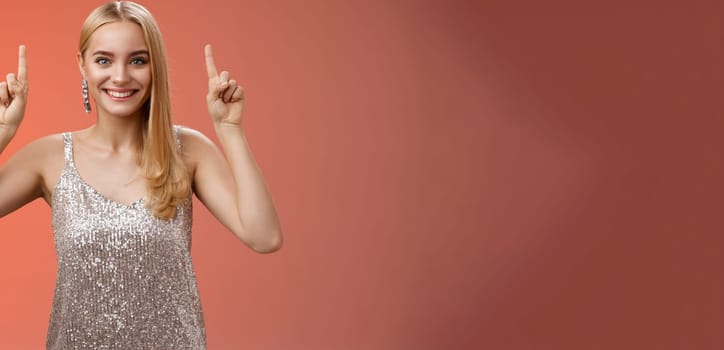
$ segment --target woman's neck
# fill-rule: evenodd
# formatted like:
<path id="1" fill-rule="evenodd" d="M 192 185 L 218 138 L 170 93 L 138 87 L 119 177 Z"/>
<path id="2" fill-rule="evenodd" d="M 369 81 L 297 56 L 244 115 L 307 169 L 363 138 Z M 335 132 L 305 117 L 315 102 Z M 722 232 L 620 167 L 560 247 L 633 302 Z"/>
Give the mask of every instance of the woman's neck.
<path id="1" fill-rule="evenodd" d="M 143 116 L 128 116 L 124 117 L 108 116 L 99 115 L 96 124 L 89 128 L 87 136 L 88 140 L 100 147 L 105 148 L 110 152 L 117 152 L 130 149 L 137 150 L 142 146 L 143 120 Z"/>

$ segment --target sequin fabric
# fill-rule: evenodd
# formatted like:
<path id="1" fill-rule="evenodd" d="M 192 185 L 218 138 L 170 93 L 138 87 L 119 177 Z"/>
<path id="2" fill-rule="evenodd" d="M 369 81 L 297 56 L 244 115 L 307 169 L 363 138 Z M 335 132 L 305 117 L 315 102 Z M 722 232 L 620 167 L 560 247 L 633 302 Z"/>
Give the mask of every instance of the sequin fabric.
<path id="1" fill-rule="evenodd" d="M 57 256 L 57 277 L 46 342 L 47 349 L 206 349 L 205 326 L 190 254 L 192 210 L 190 198 L 178 207 L 175 217 L 169 220 L 156 219 L 141 199 L 127 206 L 105 197 L 82 179 L 73 162 L 72 135 L 64 133 L 65 165 L 52 197 L 52 223 Z"/>

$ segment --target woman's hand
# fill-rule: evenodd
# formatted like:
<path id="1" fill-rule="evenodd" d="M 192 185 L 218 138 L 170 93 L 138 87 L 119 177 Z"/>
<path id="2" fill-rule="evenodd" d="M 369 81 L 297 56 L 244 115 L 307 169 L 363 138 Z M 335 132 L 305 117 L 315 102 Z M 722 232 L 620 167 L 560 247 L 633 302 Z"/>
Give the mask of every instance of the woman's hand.
<path id="1" fill-rule="evenodd" d="M 26 47 L 20 44 L 18 55 L 18 69 L 17 76 L 12 73 L 7 74 L 6 81 L 0 82 L 0 128 L 5 128 L 13 133 L 17 130 L 23 118 L 27 101 L 28 91 L 26 52 Z"/>
<path id="2" fill-rule="evenodd" d="M 218 75 L 211 48 L 211 45 L 205 45 L 205 55 L 206 65 L 209 81 L 209 91 L 207 97 L 208 111 L 212 120 L 216 126 L 231 126 L 240 127 L 242 122 L 243 102 L 244 95 L 243 88 L 234 80 L 229 78 L 229 72 L 223 71 Z"/>

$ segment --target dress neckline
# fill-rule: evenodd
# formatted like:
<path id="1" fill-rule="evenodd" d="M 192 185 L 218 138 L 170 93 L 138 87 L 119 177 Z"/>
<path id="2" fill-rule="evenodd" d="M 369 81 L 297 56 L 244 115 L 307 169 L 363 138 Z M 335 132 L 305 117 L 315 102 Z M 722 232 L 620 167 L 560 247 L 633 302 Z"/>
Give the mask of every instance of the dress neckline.
<path id="1" fill-rule="evenodd" d="M 74 161 L 73 140 L 72 132 L 67 132 L 66 142 L 65 147 L 67 148 L 66 152 L 66 164 L 72 172 L 72 175 L 77 178 L 78 182 L 85 188 L 101 200 L 119 207 L 129 209 L 136 208 L 145 202 L 145 195 L 138 199 L 127 204 L 110 198 L 99 191 L 82 177 L 75 165 Z"/>

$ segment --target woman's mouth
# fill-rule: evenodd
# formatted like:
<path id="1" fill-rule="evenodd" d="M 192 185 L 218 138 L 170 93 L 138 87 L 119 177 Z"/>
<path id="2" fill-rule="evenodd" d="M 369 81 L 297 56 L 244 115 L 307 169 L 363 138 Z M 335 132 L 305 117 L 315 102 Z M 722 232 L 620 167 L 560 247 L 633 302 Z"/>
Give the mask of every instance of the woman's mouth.
<path id="1" fill-rule="evenodd" d="M 124 100 L 128 99 L 138 91 L 139 90 L 116 90 L 104 89 L 104 92 L 112 98 L 112 99 L 117 100 Z"/>

